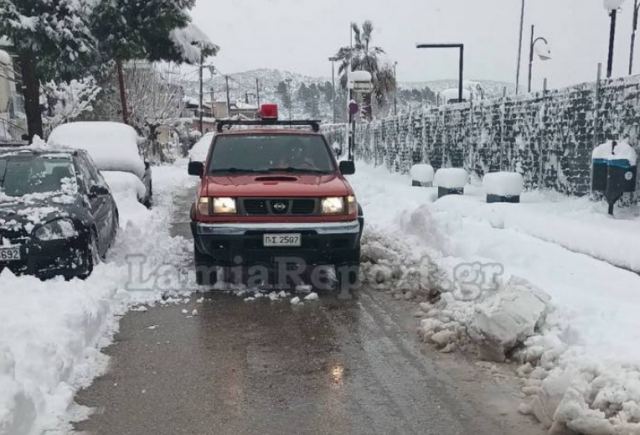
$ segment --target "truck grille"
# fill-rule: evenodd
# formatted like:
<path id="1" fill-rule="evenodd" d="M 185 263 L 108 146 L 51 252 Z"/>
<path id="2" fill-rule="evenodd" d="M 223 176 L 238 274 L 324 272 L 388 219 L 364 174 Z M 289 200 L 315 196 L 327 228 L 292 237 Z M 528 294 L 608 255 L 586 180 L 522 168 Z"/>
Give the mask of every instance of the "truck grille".
<path id="1" fill-rule="evenodd" d="M 246 198 L 240 200 L 241 207 L 240 212 L 246 215 L 312 215 L 317 213 L 318 205 L 319 201 L 314 198 L 301 198 L 297 199 L 285 198 Z"/>

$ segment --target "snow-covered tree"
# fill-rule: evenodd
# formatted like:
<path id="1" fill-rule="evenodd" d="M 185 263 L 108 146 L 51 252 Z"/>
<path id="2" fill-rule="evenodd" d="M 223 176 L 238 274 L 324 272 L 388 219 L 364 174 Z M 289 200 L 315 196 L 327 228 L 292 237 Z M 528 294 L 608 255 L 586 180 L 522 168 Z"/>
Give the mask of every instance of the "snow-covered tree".
<path id="1" fill-rule="evenodd" d="M 190 22 L 189 10 L 194 6 L 196 0 L 148 0 L 142 1 L 120 0 L 103 0 L 94 8 L 91 21 L 93 32 L 99 42 L 99 51 L 106 60 L 115 61 L 121 99 L 123 120 L 128 123 L 129 113 L 123 67 L 124 63 L 131 60 L 168 61 L 183 63 L 198 63 L 208 56 L 215 55 L 219 48 Z"/>
<path id="2" fill-rule="evenodd" d="M 43 134 L 42 117 L 40 106 L 40 83 L 54 79 L 71 79 L 85 73 L 84 68 L 90 60 L 94 50 L 95 42 L 90 30 L 87 19 L 90 8 L 86 0 L 0 0 L 0 35 L 6 36 L 12 44 L 11 50 L 16 54 L 24 88 L 25 104 L 29 137 Z"/>
<path id="3" fill-rule="evenodd" d="M 336 56 L 341 63 L 339 69 L 339 73 L 341 76 L 341 85 L 345 90 L 347 86 L 347 76 L 349 71 L 364 70 L 369 72 L 372 76 L 374 88 L 373 94 L 375 95 L 376 103 L 381 106 L 385 104 L 388 96 L 394 92 L 396 88 L 396 80 L 392 66 L 384 62 L 382 58 L 385 52 L 382 48 L 372 45 L 372 36 L 374 28 L 371 21 L 365 21 L 361 27 L 352 22 L 352 29 L 354 36 L 354 45 L 340 48 Z M 362 108 L 366 115 L 370 120 L 372 107 L 371 95 L 367 93 L 364 104 L 368 107 Z"/>
<path id="4" fill-rule="evenodd" d="M 101 89 L 97 84 L 93 77 L 88 77 L 78 80 L 72 80 L 68 82 L 55 83 L 53 81 L 43 85 L 44 93 L 47 99 L 48 111 L 46 119 L 46 125 L 48 132 L 60 124 L 72 121 L 84 114 L 93 111 L 93 105 Z"/>

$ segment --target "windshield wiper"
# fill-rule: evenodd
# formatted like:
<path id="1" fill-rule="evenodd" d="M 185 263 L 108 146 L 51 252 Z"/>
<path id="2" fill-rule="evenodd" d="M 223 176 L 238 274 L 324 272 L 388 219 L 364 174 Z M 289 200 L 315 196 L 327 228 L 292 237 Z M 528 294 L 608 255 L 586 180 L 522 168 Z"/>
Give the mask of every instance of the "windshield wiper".
<path id="1" fill-rule="evenodd" d="M 275 168 L 269 169 L 269 172 L 278 172 L 301 173 L 307 173 L 322 174 L 326 174 L 330 173 L 329 171 L 318 169 L 300 168 L 290 167 L 287 167 L 283 168 Z"/>

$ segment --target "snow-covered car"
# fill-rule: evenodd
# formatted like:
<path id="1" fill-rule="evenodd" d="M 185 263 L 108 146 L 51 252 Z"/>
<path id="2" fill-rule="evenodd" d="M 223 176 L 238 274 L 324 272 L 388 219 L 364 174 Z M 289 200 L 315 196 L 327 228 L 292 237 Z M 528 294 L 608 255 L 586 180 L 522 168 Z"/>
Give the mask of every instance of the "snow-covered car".
<path id="1" fill-rule="evenodd" d="M 111 122 L 75 122 L 58 126 L 51 133 L 48 139 L 48 144 L 53 147 L 67 147 L 86 150 L 95 162 L 109 184 L 115 191 L 122 187 L 136 194 L 139 201 L 149 207 L 152 201 L 153 192 L 152 183 L 152 171 L 149 163 L 144 161 L 138 148 L 139 139 L 138 135 L 132 127 L 121 123 Z"/>
<path id="2" fill-rule="evenodd" d="M 205 162 L 207 158 L 209 150 L 212 144 L 215 135 L 212 131 L 204 134 L 194 145 L 189 152 L 190 161 L 201 162 Z"/>
<path id="3" fill-rule="evenodd" d="M 21 147 L 17 148 L 0 148 L 0 272 L 7 267 L 15 274 L 32 274 L 44 279 L 60 275 L 68 279 L 75 277 L 87 278 L 98 260 L 105 256 L 117 233 L 119 216 L 117 206 L 105 181 L 87 153 L 82 150 L 54 150 Z"/>

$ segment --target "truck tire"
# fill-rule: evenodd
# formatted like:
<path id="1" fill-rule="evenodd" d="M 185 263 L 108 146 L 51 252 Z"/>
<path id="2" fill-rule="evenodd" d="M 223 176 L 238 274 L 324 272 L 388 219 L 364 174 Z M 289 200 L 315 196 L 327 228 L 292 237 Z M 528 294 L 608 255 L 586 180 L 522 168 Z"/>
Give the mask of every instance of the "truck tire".
<path id="1" fill-rule="evenodd" d="M 335 265 L 336 276 L 338 288 L 339 291 L 354 289 L 360 286 L 360 248 L 358 247 L 348 257 L 346 261 Z"/>

